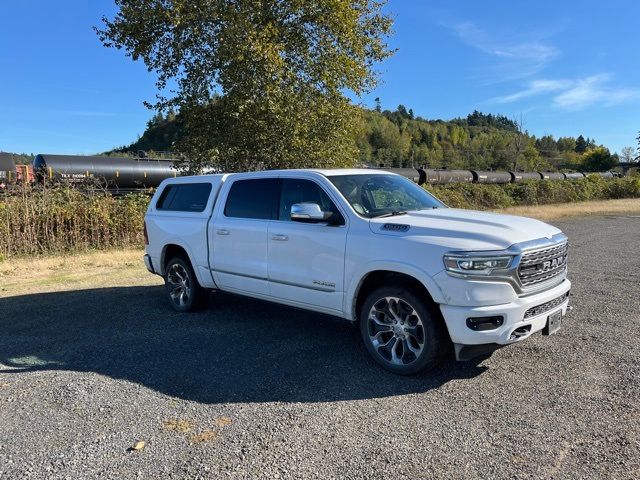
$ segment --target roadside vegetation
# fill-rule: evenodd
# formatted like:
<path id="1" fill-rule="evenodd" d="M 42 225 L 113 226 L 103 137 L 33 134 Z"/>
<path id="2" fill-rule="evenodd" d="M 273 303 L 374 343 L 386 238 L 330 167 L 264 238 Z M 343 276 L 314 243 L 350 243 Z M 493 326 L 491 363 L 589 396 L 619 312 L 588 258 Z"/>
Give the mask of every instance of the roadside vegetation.
<path id="1" fill-rule="evenodd" d="M 48 189 L 27 189 L 0 197 L 0 259 L 16 255 L 27 255 L 49 253 L 58 253 L 143 245 L 142 224 L 149 197 L 141 194 L 133 194 L 122 197 L 115 197 L 100 191 L 85 193 L 71 187 L 62 186 Z"/>
<path id="2" fill-rule="evenodd" d="M 27 190 L 0 197 L 0 260 L 12 256 L 20 256 L 122 248 L 143 248 L 143 220 L 150 196 L 135 193 L 118 198 L 103 192 L 84 193 L 69 187 L 61 186 L 44 190 L 37 189 Z M 593 201 L 640 198 L 640 175 L 606 180 L 594 175 L 581 180 L 569 181 L 535 181 L 503 185 L 463 184 L 458 183 L 440 186 L 428 186 L 427 189 L 451 207 L 485 210 L 517 208 L 514 213 L 538 217 L 536 206 L 554 204 L 568 204 L 561 208 L 556 206 L 555 218 L 569 214 L 640 211 L 640 204 L 631 202 L 612 207 L 594 205 Z M 517 210 L 524 207 L 529 209 Z"/>
<path id="3" fill-rule="evenodd" d="M 602 200 L 640 197 L 640 175 L 610 179 L 605 179 L 596 175 L 589 175 L 587 178 L 569 181 L 531 181 L 502 185 L 453 183 L 446 185 L 425 187 L 450 207 L 485 210 L 506 208 L 516 206 L 530 206 L 552 204 L 581 202 L 593 200 Z"/>

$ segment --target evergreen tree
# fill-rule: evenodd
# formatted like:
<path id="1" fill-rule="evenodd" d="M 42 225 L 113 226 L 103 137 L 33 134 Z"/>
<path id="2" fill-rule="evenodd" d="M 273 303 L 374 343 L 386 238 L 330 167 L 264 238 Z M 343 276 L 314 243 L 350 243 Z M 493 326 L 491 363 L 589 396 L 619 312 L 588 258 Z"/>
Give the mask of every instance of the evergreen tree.
<path id="1" fill-rule="evenodd" d="M 578 153 L 583 153 L 587 150 L 588 144 L 584 137 L 581 134 L 576 140 L 575 152 Z"/>

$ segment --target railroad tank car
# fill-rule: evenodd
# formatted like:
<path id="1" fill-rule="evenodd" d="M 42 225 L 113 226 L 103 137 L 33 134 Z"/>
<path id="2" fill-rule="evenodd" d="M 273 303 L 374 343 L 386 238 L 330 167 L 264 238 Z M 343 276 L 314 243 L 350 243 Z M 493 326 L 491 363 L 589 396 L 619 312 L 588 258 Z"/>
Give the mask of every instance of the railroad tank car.
<path id="1" fill-rule="evenodd" d="M 516 183 L 528 180 L 541 180 L 542 178 L 541 174 L 537 172 L 523 172 L 517 171 L 519 172 L 509 172 L 512 176 L 512 182 Z"/>
<path id="2" fill-rule="evenodd" d="M 6 188 L 10 184 L 14 183 L 16 179 L 16 167 L 13 155 L 8 153 L 0 152 L 0 188 Z"/>
<path id="3" fill-rule="evenodd" d="M 33 159 L 33 169 L 38 183 L 44 183 L 48 181 L 62 181 L 70 183 L 85 183 L 92 180 L 101 182 L 109 188 L 144 188 L 157 187 L 163 179 L 177 176 L 178 172 L 171 160 L 144 159 L 120 157 L 79 156 L 39 154 Z"/>
<path id="4" fill-rule="evenodd" d="M 513 178 L 512 174 L 510 172 L 494 171 L 480 171 L 472 170 L 470 171 L 473 176 L 473 183 L 498 184 L 506 184 L 512 182 Z"/>
<path id="5" fill-rule="evenodd" d="M 456 182 L 468 183 L 473 182 L 473 174 L 468 170 L 448 170 L 444 169 L 440 170 L 424 169 L 425 175 L 424 177 L 426 182 L 432 184 L 444 184 Z"/>
<path id="6" fill-rule="evenodd" d="M 614 174 L 612 172 L 608 171 L 606 172 L 596 172 L 592 173 L 592 175 L 596 175 L 606 179 L 610 179 L 614 178 Z"/>
<path id="7" fill-rule="evenodd" d="M 418 169 L 412 168 L 379 168 L 382 170 L 401 175 L 411 180 L 420 185 L 421 185 L 420 180 L 420 173 Z"/>
<path id="8" fill-rule="evenodd" d="M 565 177 L 566 178 L 564 174 L 559 172 L 550 172 L 546 171 L 548 172 L 539 172 L 543 180 L 565 180 Z"/>
<path id="9" fill-rule="evenodd" d="M 585 178 L 585 177 L 584 173 L 580 172 L 566 172 L 568 173 L 564 173 L 565 179 L 568 180 L 572 180 Z"/>

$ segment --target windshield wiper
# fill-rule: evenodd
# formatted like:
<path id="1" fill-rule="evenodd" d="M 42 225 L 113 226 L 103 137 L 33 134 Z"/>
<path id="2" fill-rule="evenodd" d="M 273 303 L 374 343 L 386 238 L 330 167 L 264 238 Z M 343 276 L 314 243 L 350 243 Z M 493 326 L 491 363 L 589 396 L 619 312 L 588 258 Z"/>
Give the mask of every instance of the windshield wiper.
<path id="1" fill-rule="evenodd" d="M 381 218 L 395 216 L 404 215 L 408 213 L 405 211 L 393 211 L 391 212 L 385 213 L 378 215 L 373 216 L 370 218 Z"/>

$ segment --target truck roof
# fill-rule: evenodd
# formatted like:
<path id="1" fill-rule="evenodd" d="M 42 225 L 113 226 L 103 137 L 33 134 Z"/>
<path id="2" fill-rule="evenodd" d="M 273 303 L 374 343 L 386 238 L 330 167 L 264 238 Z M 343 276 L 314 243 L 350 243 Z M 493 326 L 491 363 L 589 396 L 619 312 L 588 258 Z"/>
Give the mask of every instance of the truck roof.
<path id="1" fill-rule="evenodd" d="M 355 169 L 348 169 L 292 169 L 266 170 L 251 172 L 241 172 L 222 174 L 209 174 L 177 177 L 169 179 L 173 182 L 182 179 L 187 179 L 195 177 L 216 178 L 221 178 L 225 179 L 229 176 L 241 174 L 245 175 L 249 174 L 257 176 L 267 173 L 271 175 L 276 174 L 280 174 L 302 172 L 310 172 L 319 174 L 328 177 L 332 176 L 347 175 L 378 174 L 392 174 L 392 172 L 382 170 L 365 168 Z"/>

